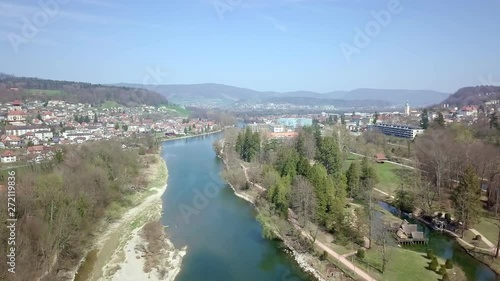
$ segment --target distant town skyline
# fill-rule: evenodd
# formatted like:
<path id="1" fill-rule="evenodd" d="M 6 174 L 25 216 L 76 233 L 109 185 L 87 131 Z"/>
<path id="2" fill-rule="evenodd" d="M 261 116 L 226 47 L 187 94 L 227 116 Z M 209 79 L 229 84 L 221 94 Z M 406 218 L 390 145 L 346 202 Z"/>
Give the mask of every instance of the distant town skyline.
<path id="1" fill-rule="evenodd" d="M 498 67 L 500 39 L 496 35 L 499 31 L 500 19 L 497 15 L 500 5 L 499 1 L 455 1 L 447 0 L 431 3 L 403 0 L 352 1 L 342 0 L 256 0 L 248 1 L 206 0 L 157 2 L 145 4 L 133 1 L 91 0 L 54 0 L 41 3 L 25 0 L 8 0 L 0 3 L 0 72 L 22 76 L 95 83 L 180 84 L 217 83 L 258 90 L 283 92 L 305 90 L 323 92 L 364 88 L 387 89 L 423 89 L 452 93 L 462 87 L 484 84 L 500 84 L 500 71 Z"/>

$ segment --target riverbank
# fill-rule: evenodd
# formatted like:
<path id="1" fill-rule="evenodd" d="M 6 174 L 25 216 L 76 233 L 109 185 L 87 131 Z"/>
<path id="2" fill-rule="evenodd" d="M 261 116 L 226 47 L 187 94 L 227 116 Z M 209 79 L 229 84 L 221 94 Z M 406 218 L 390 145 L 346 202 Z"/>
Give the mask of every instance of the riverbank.
<path id="1" fill-rule="evenodd" d="M 164 233 L 161 237 L 156 237 L 156 240 L 161 240 L 160 252 L 164 254 L 165 260 L 148 269 L 145 265 L 147 258 L 149 241 L 143 236 L 144 228 L 148 223 L 158 221 L 161 216 L 162 205 L 161 198 L 167 187 L 168 172 L 165 161 L 158 153 L 147 157 L 146 167 L 142 172 L 147 181 L 147 188 L 131 197 L 134 207 L 122 211 L 120 218 L 111 223 L 104 223 L 96 234 L 99 238 L 81 263 L 72 280 L 76 281 L 97 280 L 160 280 L 161 276 L 169 276 L 169 280 L 173 280 L 179 271 L 186 249 L 176 250 Z"/>
<path id="2" fill-rule="evenodd" d="M 160 141 L 164 142 L 168 141 L 172 141 L 176 140 L 192 138 L 197 137 L 209 135 L 221 132 L 226 128 L 223 128 L 218 130 L 204 133 L 193 135 L 189 135 L 178 137 L 166 138 L 168 137 L 159 137 Z"/>

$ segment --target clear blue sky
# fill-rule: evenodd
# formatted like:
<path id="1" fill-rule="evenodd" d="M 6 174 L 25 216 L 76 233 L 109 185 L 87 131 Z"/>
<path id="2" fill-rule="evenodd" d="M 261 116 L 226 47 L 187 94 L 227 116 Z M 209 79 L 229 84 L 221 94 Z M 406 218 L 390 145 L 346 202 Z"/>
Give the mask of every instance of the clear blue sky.
<path id="1" fill-rule="evenodd" d="M 500 82 L 500 1 L 442 0 L 438 1 L 392 0 L 176 0 L 151 1 L 115 0 L 43 0 L 39 2 L 60 3 L 54 13 L 40 5 L 38 0 L 0 0 L 0 71 L 17 75 L 98 83 L 143 82 L 167 84 L 212 82 L 263 90 L 289 91 L 296 90 L 328 91 L 361 88 L 387 88 L 432 89 L 451 93 L 463 86 Z M 355 42 L 356 28 L 363 31 L 367 26 L 372 28 L 367 42 Z M 391 16 L 390 20 L 376 20 L 371 11 L 383 11 Z M 356 52 L 346 56 L 341 46 L 351 46 Z M 23 33 L 22 29 L 32 24 L 38 31 Z M 147 73 L 156 71 L 162 72 L 151 78 Z"/>

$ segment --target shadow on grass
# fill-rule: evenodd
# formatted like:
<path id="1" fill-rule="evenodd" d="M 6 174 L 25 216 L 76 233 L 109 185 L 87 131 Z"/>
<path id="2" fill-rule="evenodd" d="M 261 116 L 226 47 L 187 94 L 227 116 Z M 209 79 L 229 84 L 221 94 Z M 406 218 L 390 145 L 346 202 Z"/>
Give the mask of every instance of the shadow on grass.
<path id="1" fill-rule="evenodd" d="M 381 274 L 383 274 L 383 272 L 374 264 L 370 264 L 366 261 L 364 259 L 360 259 L 356 257 L 356 260 L 365 267 L 368 268 L 374 269 L 376 271 Z"/>

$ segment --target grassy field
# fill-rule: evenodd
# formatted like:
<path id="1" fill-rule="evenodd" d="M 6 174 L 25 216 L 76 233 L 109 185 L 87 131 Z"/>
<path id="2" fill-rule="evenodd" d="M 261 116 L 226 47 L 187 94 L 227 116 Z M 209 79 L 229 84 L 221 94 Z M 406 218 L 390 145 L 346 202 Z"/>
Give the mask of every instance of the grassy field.
<path id="1" fill-rule="evenodd" d="M 184 116 L 186 117 L 190 115 L 191 113 L 190 111 L 184 108 L 177 105 L 165 105 L 167 106 L 163 106 L 160 108 L 167 112 L 172 113 L 179 116 Z"/>
<path id="2" fill-rule="evenodd" d="M 499 228 L 498 226 L 499 222 L 493 219 L 483 217 L 478 224 L 474 225 L 474 229 L 478 231 L 486 238 L 491 242 L 496 245 L 498 240 L 498 236 Z"/>
<path id="3" fill-rule="evenodd" d="M 397 247 L 389 247 L 388 255 L 389 261 L 383 274 L 381 271 L 382 265 L 382 254 L 377 245 L 370 250 L 366 251 L 364 260 L 360 260 L 353 256 L 354 263 L 378 280 L 386 280 L 391 281 L 402 280 L 409 281 L 413 280 L 418 281 L 418 280 L 435 281 L 441 280 L 441 275 L 431 270 L 427 269 L 430 260 L 426 258 L 424 254 Z M 448 270 L 448 274 L 452 276 L 455 269 Z M 438 258 L 439 264 L 444 264 L 444 260 Z"/>
<path id="4" fill-rule="evenodd" d="M 481 240 L 475 240 L 476 235 L 470 231 L 468 230 L 466 230 L 464 234 L 464 238 L 463 239 L 467 242 L 478 247 L 488 249 L 489 247 L 486 243 Z"/>
<path id="5" fill-rule="evenodd" d="M 400 186 L 401 182 L 401 177 L 399 176 L 400 172 L 403 168 L 399 166 L 387 163 L 376 163 L 372 166 L 375 168 L 379 183 L 375 187 L 392 195 L 399 186 Z"/>
<path id="6" fill-rule="evenodd" d="M 42 94 L 50 96 L 64 96 L 68 94 L 64 91 L 60 90 L 52 90 L 34 89 L 27 89 L 23 90 L 27 93 L 32 94 Z"/>
<path id="7" fill-rule="evenodd" d="M 124 106 L 114 101 L 107 101 L 102 104 L 101 103 L 101 108 L 103 108 L 107 109 L 123 107 Z"/>
<path id="8" fill-rule="evenodd" d="M 372 163 L 378 177 L 378 183 L 376 186 L 376 188 L 388 193 L 392 195 L 400 185 L 403 173 L 411 171 L 400 166 L 388 163 Z M 344 162 L 343 166 L 344 172 L 347 171 L 350 165 L 354 161 L 361 161 L 361 158 L 362 157 L 350 154 L 348 158 Z"/>

